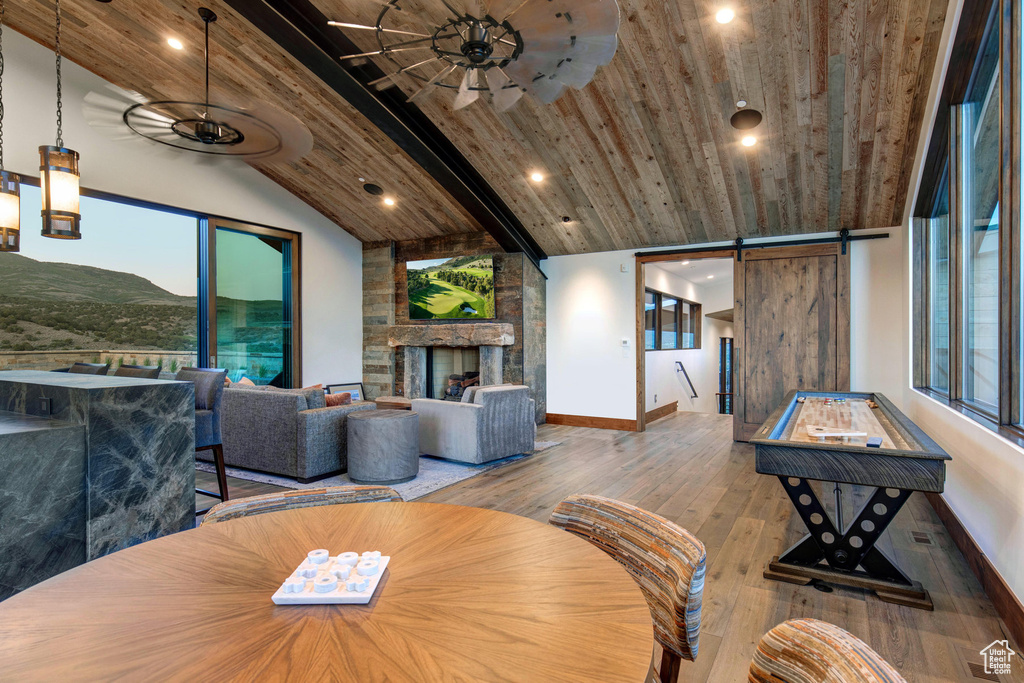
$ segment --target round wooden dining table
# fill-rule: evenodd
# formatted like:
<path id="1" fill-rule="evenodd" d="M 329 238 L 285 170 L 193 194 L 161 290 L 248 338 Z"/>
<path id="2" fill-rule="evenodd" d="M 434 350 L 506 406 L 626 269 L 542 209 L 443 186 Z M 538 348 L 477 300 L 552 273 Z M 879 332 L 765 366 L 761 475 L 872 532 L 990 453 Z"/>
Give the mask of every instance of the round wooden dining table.
<path id="1" fill-rule="evenodd" d="M 0 672 L 10 680 L 69 679 L 187 680 L 490 681 L 588 681 L 640 683 L 649 674 L 654 643 L 650 613 L 641 591 L 623 567 L 591 544 L 562 530 L 520 516 L 478 508 L 424 503 L 370 503 L 315 507 L 270 513 L 208 525 L 134 546 L 77 567 L 0 602 Z M 312 549 L 336 552 L 378 550 L 392 559 L 372 601 L 365 605 L 276 606 L 270 598 Z"/>

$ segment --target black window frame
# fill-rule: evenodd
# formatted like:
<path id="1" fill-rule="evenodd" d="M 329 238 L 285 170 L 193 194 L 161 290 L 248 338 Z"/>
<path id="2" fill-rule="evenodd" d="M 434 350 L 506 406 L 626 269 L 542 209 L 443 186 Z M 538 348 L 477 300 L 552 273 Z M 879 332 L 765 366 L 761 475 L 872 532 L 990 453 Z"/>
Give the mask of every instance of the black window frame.
<path id="1" fill-rule="evenodd" d="M 646 344 L 647 329 L 645 316 L 645 351 L 684 350 L 701 349 L 701 304 L 697 303 L 676 295 L 645 287 L 645 300 L 647 294 L 653 295 L 655 304 L 654 337 L 655 348 L 648 348 Z M 677 301 L 676 314 L 676 335 L 677 345 L 673 347 L 663 348 L 662 326 L 663 300 L 667 298 Z M 685 333 L 693 333 L 694 346 L 681 346 Z M 689 327 L 684 329 L 683 321 L 686 316 L 683 315 L 683 308 L 682 304 L 687 304 L 689 308 Z"/>

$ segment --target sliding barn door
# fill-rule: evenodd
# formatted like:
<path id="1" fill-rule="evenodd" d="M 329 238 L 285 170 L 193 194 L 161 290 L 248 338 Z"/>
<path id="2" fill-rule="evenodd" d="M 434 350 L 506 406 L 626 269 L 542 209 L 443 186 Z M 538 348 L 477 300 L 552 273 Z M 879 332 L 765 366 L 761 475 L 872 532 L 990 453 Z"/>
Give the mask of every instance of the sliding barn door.
<path id="1" fill-rule="evenodd" d="M 737 441 L 747 441 L 791 390 L 849 390 L 850 377 L 849 326 L 849 256 L 840 254 L 840 244 L 767 248 L 745 252 L 735 266 L 735 401 L 734 436 Z"/>

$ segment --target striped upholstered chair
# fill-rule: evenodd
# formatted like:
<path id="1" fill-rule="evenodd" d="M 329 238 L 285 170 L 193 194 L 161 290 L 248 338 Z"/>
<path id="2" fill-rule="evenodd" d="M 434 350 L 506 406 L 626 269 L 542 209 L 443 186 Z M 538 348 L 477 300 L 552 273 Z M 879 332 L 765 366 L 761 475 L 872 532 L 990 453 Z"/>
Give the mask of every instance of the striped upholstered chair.
<path id="1" fill-rule="evenodd" d="M 629 504 L 597 496 L 573 495 L 558 504 L 548 522 L 582 537 L 604 551 L 623 564 L 639 585 L 648 603 L 654 624 L 655 637 L 664 650 L 659 675 L 662 683 L 677 681 L 681 658 L 696 660 L 698 649 L 702 598 L 706 565 L 706 548 L 695 536 L 673 522 Z"/>
<path id="2" fill-rule="evenodd" d="M 299 508 L 352 503 L 395 502 L 403 502 L 401 496 L 393 489 L 386 486 L 353 485 L 302 490 L 294 490 L 264 495 L 236 499 L 218 504 L 211 508 L 199 526 L 212 524 L 242 517 Z"/>
<path id="3" fill-rule="evenodd" d="M 865 643 L 840 627 L 814 619 L 795 619 L 780 624 L 763 636 L 751 662 L 748 678 L 750 683 L 906 683 L 898 672 Z"/>

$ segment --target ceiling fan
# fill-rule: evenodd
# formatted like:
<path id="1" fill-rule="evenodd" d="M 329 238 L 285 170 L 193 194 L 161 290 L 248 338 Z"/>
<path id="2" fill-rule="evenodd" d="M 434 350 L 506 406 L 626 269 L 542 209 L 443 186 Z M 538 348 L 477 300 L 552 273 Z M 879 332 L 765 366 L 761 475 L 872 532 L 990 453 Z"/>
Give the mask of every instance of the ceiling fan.
<path id="1" fill-rule="evenodd" d="M 115 95 L 90 92 L 85 99 L 85 116 L 94 127 L 124 131 L 126 126 L 130 133 L 169 147 L 213 156 L 275 162 L 293 161 L 304 156 L 312 149 L 313 139 L 305 125 L 295 117 L 266 103 L 219 96 L 216 103 L 211 100 L 209 41 L 210 25 L 217 20 L 217 14 L 203 6 L 198 12 L 205 29 L 205 95 L 203 101 L 149 100 L 136 93 L 118 90 Z"/>
<path id="2" fill-rule="evenodd" d="M 443 18 L 427 19 L 401 5 L 409 0 L 376 0 L 383 5 L 373 26 L 334 21 L 328 23 L 338 28 L 374 31 L 379 50 L 340 57 L 344 60 L 377 56 L 388 58 L 398 69 L 369 84 L 381 88 L 394 86 L 399 75 L 410 76 L 424 85 L 409 97 L 410 102 L 422 96 L 434 86 L 458 91 L 452 108 L 460 109 L 479 99 L 481 93 L 489 92 L 495 110 L 506 111 L 528 92 L 546 105 L 555 101 L 570 87 L 582 90 L 595 76 L 597 68 L 610 63 L 616 51 L 619 16 L 617 0 L 441 0 L 445 10 Z"/>

